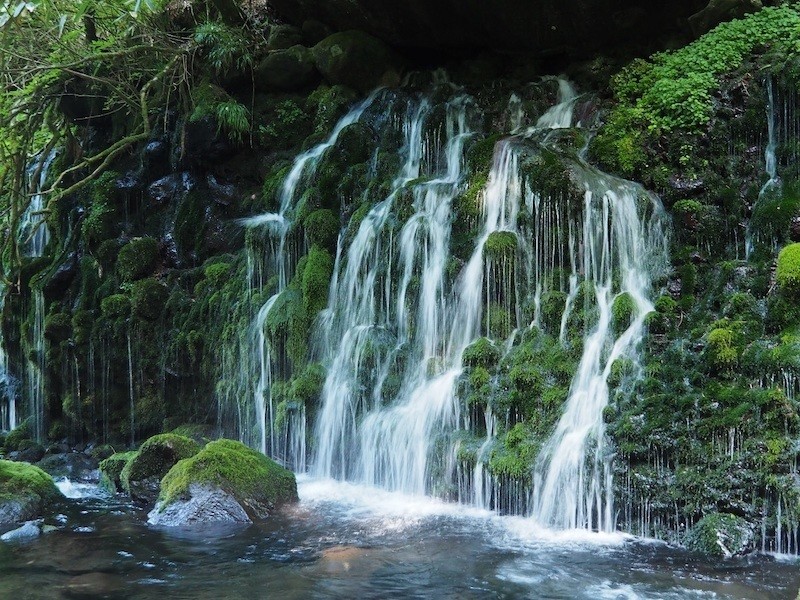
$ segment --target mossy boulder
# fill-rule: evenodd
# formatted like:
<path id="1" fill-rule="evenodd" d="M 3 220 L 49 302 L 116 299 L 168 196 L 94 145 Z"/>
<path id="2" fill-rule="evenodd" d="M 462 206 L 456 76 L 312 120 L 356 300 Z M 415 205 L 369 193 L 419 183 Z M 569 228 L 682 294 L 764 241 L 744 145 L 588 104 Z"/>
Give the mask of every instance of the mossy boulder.
<path id="1" fill-rule="evenodd" d="M 18 450 L 21 442 L 32 437 L 33 435 L 32 419 L 30 417 L 6 435 L 5 442 L 5 451 L 10 452 Z"/>
<path id="2" fill-rule="evenodd" d="M 70 314 L 65 313 L 55 313 L 47 316 L 45 320 L 44 329 L 44 336 L 50 341 L 56 343 L 68 340 L 72 334 L 72 326 Z"/>
<path id="3" fill-rule="evenodd" d="M 138 453 L 135 451 L 124 452 L 116 453 L 100 462 L 99 468 L 100 472 L 100 486 L 113 493 L 122 492 L 121 474 L 124 468 L 128 463 Z"/>
<path id="4" fill-rule="evenodd" d="M 130 314 L 131 308 L 131 303 L 129 298 L 124 294 L 114 294 L 104 298 L 101 302 L 101 312 L 104 317 L 111 320 L 115 320 L 119 318 L 125 318 Z"/>
<path id="5" fill-rule="evenodd" d="M 149 237 L 142 237 L 133 239 L 120 249 L 117 259 L 117 272 L 124 281 L 133 281 L 144 277 L 152 273 L 156 266 L 159 254 L 159 245 L 156 239 Z"/>
<path id="6" fill-rule="evenodd" d="M 490 234 L 487 239 L 484 248 L 485 257 L 496 260 L 507 259 L 513 259 L 517 248 L 517 237 L 515 233 L 510 231 L 495 231 Z"/>
<path id="7" fill-rule="evenodd" d="M 329 250 L 335 249 L 340 229 L 340 224 L 338 216 L 331 209 L 320 209 L 312 212 L 304 219 L 303 224 L 307 239 L 310 245 L 316 245 Z"/>
<path id="8" fill-rule="evenodd" d="M 367 92 L 377 86 L 387 72 L 397 69 L 398 61 L 391 49 L 383 42 L 363 32 L 353 30 L 334 33 L 314 46 L 313 53 L 317 69 L 329 83 L 346 85 L 362 92 Z"/>
<path id="9" fill-rule="evenodd" d="M 469 367 L 482 367 L 489 369 L 495 366 L 500 358 L 500 350 L 488 338 L 482 337 L 474 342 L 463 351 L 462 362 Z"/>
<path id="10" fill-rule="evenodd" d="M 120 480 L 123 490 L 131 496 L 135 501 L 147 504 L 152 503 L 159 495 L 159 483 L 166 473 L 179 461 L 197 454 L 200 450 L 199 445 L 188 437 L 168 433 L 154 436 L 145 441 L 139 450 L 125 465 L 120 474 Z"/>
<path id="11" fill-rule="evenodd" d="M 728 558 L 734 556 L 740 556 L 753 551 L 754 533 L 752 525 L 742 518 L 735 515 L 724 513 L 713 513 L 705 516 L 688 532 L 685 542 L 686 547 L 690 550 L 712 556 Z"/>
<path id="12" fill-rule="evenodd" d="M 49 503 L 58 499 L 63 496 L 55 485 L 51 476 L 35 466 L 25 463 L 0 460 L 0 525 L 6 525 L 31 519 L 41 515 Z"/>
<path id="13" fill-rule="evenodd" d="M 153 321 L 158 319 L 161 315 L 169 295 L 167 288 L 157 280 L 153 278 L 147 278 L 134 283 L 131 292 L 131 310 L 133 315 L 138 318 L 147 321 Z"/>
<path id="14" fill-rule="evenodd" d="M 285 469 L 267 457 L 237 441 L 222 439 L 210 443 L 199 453 L 176 464 L 162 480 L 158 504 L 149 516 L 151 523 L 169 526 L 194 525 L 215 522 L 247 522 L 263 520 L 280 507 L 298 501 L 296 481 L 293 473 Z"/>
<path id="15" fill-rule="evenodd" d="M 794 295 L 800 293 L 800 243 L 794 243 L 783 248 L 779 254 L 778 258 L 776 274 L 776 280 L 781 289 Z"/>
<path id="16" fill-rule="evenodd" d="M 257 89 L 268 92 L 273 91 L 286 91 L 307 88 L 319 81 L 319 75 L 315 67 L 314 56 L 310 50 L 300 45 L 295 45 L 291 47 L 270 52 L 257 67 L 255 73 L 255 82 Z"/>

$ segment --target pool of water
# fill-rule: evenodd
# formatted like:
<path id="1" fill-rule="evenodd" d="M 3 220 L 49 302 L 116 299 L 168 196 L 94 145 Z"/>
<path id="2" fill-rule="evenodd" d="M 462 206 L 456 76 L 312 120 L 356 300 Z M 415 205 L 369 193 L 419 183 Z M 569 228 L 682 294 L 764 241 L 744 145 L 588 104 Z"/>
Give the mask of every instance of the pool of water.
<path id="1" fill-rule="evenodd" d="M 680 549 L 624 536 L 538 530 L 528 519 L 496 516 L 492 513 L 340 483 L 300 479 L 300 504 L 263 524 L 241 527 L 190 531 L 155 528 L 147 524 L 146 512 L 99 492 L 94 486 L 62 482 L 61 487 L 71 499 L 63 506 L 56 530 L 29 541 L 0 544 L 0 598 L 19 599 L 90 598 L 170 599 L 271 598 L 482 598 L 591 599 L 710 598 L 795 599 L 800 583 L 800 561 L 794 557 L 757 556 L 727 561 L 709 562 Z"/>

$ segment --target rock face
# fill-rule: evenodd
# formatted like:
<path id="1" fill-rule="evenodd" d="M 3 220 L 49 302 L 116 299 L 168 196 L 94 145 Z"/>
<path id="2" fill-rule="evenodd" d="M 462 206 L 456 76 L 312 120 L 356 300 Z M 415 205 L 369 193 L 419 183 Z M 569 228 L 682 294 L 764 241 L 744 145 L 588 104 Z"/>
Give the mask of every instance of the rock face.
<path id="1" fill-rule="evenodd" d="M 345 85 L 365 93 L 377 86 L 385 74 L 397 67 L 399 61 L 388 46 L 377 38 L 359 31 L 345 31 L 328 36 L 313 48 L 313 55 L 317 68 L 329 83 Z"/>
<path id="2" fill-rule="evenodd" d="M 651 39 L 676 31 L 685 20 L 705 7 L 707 0 L 678 0 L 674 2 L 656 3 L 632 0 L 570 0 L 559 2 L 548 0 L 469 0 L 458 2 L 451 0 L 413 0 L 403 3 L 385 0 L 272 0 L 271 6 L 282 16 L 298 26 L 309 19 L 318 20 L 340 31 L 355 29 L 365 31 L 397 47 L 471 49 L 486 48 L 536 52 L 568 50 L 583 55 L 603 47 Z"/>
<path id="3" fill-rule="evenodd" d="M 186 526 L 215 523 L 245 523 L 264 519 L 281 506 L 298 501 L 295 475 L 265 456 L 236 441 L 222 439 L 211 442 L 198 454 L 176 464 L 163 479 L 158 503 L 149 516 L 150 523 L 166 526 Z"/>
<path id="4" fill-rule="evenodd" d="M 15 523 L 31 519 L 43 513 L 48 502 L 52 502 L 62 496 L 60 492 L 49 475 L 37 467 L 29 464 L 0 460 L 0 525 Z"/>
<path id="5" fill-rule="evenodd" d="M 703 517 L 688 534 L 685 542 L 688 549 L 708 555 L 726 558 L 743 555 L 753 551 L 754 533 L 752 526 L 743 518 L 728 513 L 713 513 Z"/>
<path id="6" fill-rule="evenodd" d="M 137 454 L 135 450 L 127 452 L 116 453 L 101 462 L 99 466 L 100 470 L 100 486 L 113 493 L 122 492 L 121 474 L 124 468 L 131 459 Z"/>

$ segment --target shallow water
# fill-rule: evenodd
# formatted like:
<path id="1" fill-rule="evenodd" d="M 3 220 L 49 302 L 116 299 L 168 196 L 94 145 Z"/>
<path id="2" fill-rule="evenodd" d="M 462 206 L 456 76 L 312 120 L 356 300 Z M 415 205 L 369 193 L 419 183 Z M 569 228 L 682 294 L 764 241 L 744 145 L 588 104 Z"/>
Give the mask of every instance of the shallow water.
<path id="1" fill-rule="evenodd" d="M 190 599 L 251 598 L 581 598 L 590 599 L 711 598 L 794 599 L 800 582 L 797 558 L 754 557 L 711 564 L 685 551 L 624 536 L 539 531 L 528 519 L 496 516 L 488 512 L 336 482 L 300 480 L 301 504 L 262 525 L 190 532 L 154 528 L 146 524 L 146 512 L 102 494 L 90 486 L 61 483 L 74 499 L 64 505 L 59 529 L 31 541 L 0 544 L 0 598 L 31 599 L 73 598 Z"/>

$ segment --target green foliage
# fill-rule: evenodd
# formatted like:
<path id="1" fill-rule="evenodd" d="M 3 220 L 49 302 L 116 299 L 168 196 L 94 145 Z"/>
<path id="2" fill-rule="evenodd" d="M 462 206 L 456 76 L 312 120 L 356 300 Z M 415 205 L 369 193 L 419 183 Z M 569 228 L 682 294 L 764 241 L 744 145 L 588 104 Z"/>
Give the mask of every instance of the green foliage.
<path id="1" fill-rule="evenodd" d="M 33 427 L 32 418 L 30 417 L 26 419 L 6 436 L 5 443 L 5 448 L 7 452 L 18 450 L 20 442 L 26 439 L 30 439 L 33 435 Z"/>
<path id="2" fill-rule="evenodd" d="M 46 338 L 52 342 L 58 343 L 69 339 L 72 333 L 72 324 L 70 315 L 63 313 L 55 313 L 47 316 L 45 320 L 45 326 L 44 333 Z"/>
<path id="3" fill-rule="evenodd" d="M 306 366 L 302 373 L 292 380 L 289 394 L 291 399 L 300 405 L 309 405 L 318 401 L 321 395 L 325 380 L 326 372 L 323 366 L 318 363 L 313 363 Z"/>
<path id="4" fill-rule="evenodd" d="M 144 277 L 152 273 L 156 266 L 159 255 L 159 244 L 156 239 L 149 237 L 142 237 L 133 239 L 120 249 L 117 259 L 116 268 L 121 278 L 125 281 L 133 281 Z"/>
<path id="5" fill-rule="evenodd" d="M 232 268 L 231 263 L 221 262 L 219 263 L 215 263 L 210 265 L 205 268 L 204 273 L 205 278 L 210 282 L 213 287 L 218 288 L 222 287 L 231 276 Z"/>
<path id="6" fill-rule="evenodd" d="M 308 241 L 310 245 L 317 245 L 321 248 L 330 250 L 335 248 L 339 233 L 340 228 L 339 219 L 333 211 L 329 209 L 320 209 L 310 213 L 303 221 L 303 225 Z"/>
<path id="7" fill-rule="evenodd" d="M 612 321 L 614 328 L 618 331 L 623 331 L 628 328 L 631 322 L 635 316 L 637 311 L 637 306 L 632 296 L 628 292 L 617 295 L 614 299 L 611 310 L 612 314 Z"/>
<path id="8" fill-rule="evenodd" d="M 778 258 L 776 274 L 776 280 L 781 289 L 792 294 L 797 295 L 800 290 L 800 243 L 794 243 L 783 248 L 780 252 Z"/>
<path id="9" fill-rule="evenodd" d="M 191 484 L 206 484 L 219 487 L 232 495 L 240 501 L 252 500 L 244 503 L 246 508 L 254 509 L 254 504 L 259 504 L 273 508 L 286 503 L 297 501 L 297 492 L 294 474 L 279 465 L 269 458 L 237 441 L 222 439 L 208 443 L 198 454 L 179 462 L 164 476 L 161 485 L 160 499 L 162 509 L 179 499 L 188 495 Z"/>
<path id="10" fill-rule="evenodd" d="M 209 21 L 198 26 L 194 33 L 194 40 L 205 58 L 218 73 L 223 73 L 230 70 L 243 71 L 252 66 L 253 56 L 250 51 L 251 47 L 251 42 L 244 34 L 241 28 L 233 27 L 217 21 Z"/>

